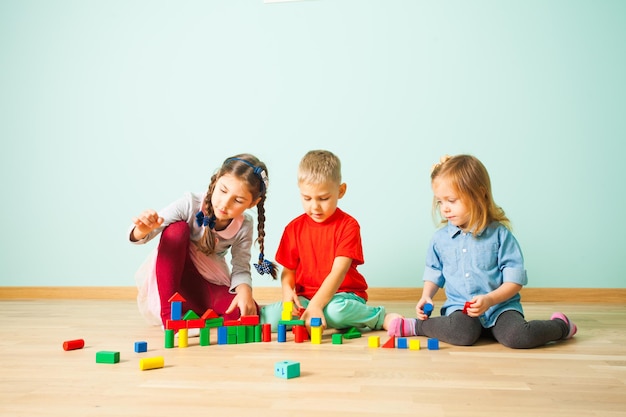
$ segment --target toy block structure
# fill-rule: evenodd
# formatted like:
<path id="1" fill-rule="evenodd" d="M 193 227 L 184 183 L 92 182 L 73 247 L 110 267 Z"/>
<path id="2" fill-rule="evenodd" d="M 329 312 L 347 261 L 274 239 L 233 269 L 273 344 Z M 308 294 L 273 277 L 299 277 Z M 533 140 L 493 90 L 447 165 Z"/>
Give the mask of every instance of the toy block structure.
<path id="1" fill-rule="evenodd" d="M 408 347 L 408 341 L 406 337 L 399 337 L 396 342 L 396 345 L 398 349 L 407 349 Z"/>
<path id="2" fill-rule="evenodd" d="M 420 340 L 418 339 L 411 339 L 409 342 L 409 350 L 420 350 Z"/>
<path id="3" fill-rule="evenodd" d="M 422 309 L 425 315 L 429 317 L 430 317 L 432 313 L 434 308 L 433 304 L 429 303 L 426 303 L 423 307 Z"/>
<path id="4" fill-rule="evenodd" d="M 100 351 L 96 353 L 96 363 L 101 363 L 114 364 L 119 362 L 120 360 L 120 352 L 118 351 Z"/>
<path id="5" fill-rule="evenodd" d="M 368 339 L 368 346 L 371 348 L 379 348 L 380 346 L 380 336 L 369 336 Z"/>
<path id="6" fill-rule="evenodd" d="M 428 350 L 439 350 L 439 340 L 435 338 L 430 338 L 432 339 L 428 339 L 427 344 Z"/>
<path id="7" fill-rule="evenodd" d="M 171 320 L 181 320 L 182 316 L 182 303 L 187 300 L 177 292 L 169 298 L 168 301 L 171 305 Z"/>
<path id="8" fill-rule="evenodd" d="M 137 353 L 147 352 L 147 342 L 143 341 L 138 341 L 134 343 L 134 351 Z"/>
<path id="9" fill-rule="evenodd" d="M 395 348 L 395 336 L 391 336 L 388 340 L 388 341 L 384 343 L 382 347 L 385 348 Z"/>
<path id="10" fill-rule="evenodd" d="M 287 379 L 295 378 L 300 376 L 300 363 L 291 361 L 282 361 L 275 363 L 274 371 L 274 375 L 277 377 Z"/>
<path id="11" fill-rule="evenodd" d="M 144 358 L 139 361 L 139 366 L 140 370 L 148 370 L 152 369 L 163 368 L 164 366 L 164 358 L 161 356 L 156 356 L 158 357 Z"/>
<path id="12" fill-rule="evenodd" d="M 63 350 L 67 351 L 81 349 L 84 347 L 85 343 L 83 339 L 76 339 L 74 340 L 64 341 L 62 345 L 63 346 Z"/>
<path id="13" fill-rule="evenodd" d="M 335 333 L 333 334 L 332 335 L 332 344 L 336 345 L 339 344 L 343 344 L 343 337 L 345 336 L 340 333 Z"/>

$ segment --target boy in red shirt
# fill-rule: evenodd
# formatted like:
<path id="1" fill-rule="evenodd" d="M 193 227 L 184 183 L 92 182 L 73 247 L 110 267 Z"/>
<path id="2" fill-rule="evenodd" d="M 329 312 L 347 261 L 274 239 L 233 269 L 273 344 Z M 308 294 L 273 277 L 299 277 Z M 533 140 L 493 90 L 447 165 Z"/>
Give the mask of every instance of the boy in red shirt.
<path id="1" fill-rule="evenodd" d="M 305 309 L 301 317 L 309 327 L 311 318 L 320 317 L 324 328 L 344 329 L 353 327 L 377 330 L 388 328 L 388 322 L 400 315 L 393 313 L 387 315 L 383 306 L 370 306 L 366 304 L 368 286 L 365 279 L 357 270 L 357 266 L 364 263 L 359 224 L 355 219 L 337 207 L 338 200 L 344 196 L 347 186 L 341 182 L 341 161 L 328 150 L 309 151 L 301 160 L 298 171 L 298 182 L 304 213 L 290 222 L 285 228 L 276 256 L 276 261 L 283 266 L 281 278 L 283 297 L 283 302 L 293 302 L 295 316 L 299 309 Z M 275 326 L 281 318 L 282 306 L 281 302 L 265 306 L 261 313 L 261 321 Z"/>

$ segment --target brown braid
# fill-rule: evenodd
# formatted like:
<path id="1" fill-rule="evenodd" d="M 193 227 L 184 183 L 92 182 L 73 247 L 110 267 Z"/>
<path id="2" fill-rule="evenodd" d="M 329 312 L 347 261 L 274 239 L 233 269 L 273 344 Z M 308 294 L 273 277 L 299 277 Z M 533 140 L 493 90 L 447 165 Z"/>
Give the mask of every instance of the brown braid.
<path id="1" fill-rule="evenodd" d="M 202 238 L 197 244 L 200 251 L 208 256 L 215 252 L 215 246 L 216 240 L 214 232 L 211 228 L 205 226 Z M 202 208 L 206 216 L 210 217 L 214 215 L 213 207 L 211 201 L 211 197 L 215 188 L 218 177 L 217 173 L 211 177 L 211 181 L 203 203 L 203 207 Z"/>
<path id="2" fill-rule="evenodd" d="M 258 236 L 256 241 L 258 242 L 261 254 L 264 253 L 264 244 L 265 230 L 264 232 L 265 212 L 264 205 L 266 198 L 265 193 L 257 205 L 257 232 Z M 272 263 L 273 266 L 271 275 L 273 279 L 277 279 L 277 275 L 278 267 L 273 261 Z"/>

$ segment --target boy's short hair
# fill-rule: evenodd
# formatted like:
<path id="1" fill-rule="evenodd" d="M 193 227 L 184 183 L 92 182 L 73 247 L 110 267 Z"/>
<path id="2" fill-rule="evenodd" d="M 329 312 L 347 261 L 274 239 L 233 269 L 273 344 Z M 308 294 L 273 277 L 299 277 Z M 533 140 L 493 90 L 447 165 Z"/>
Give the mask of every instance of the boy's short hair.
<path id="1" fill-rule="evenodd" d="M 341 184 L 341 163 L 338 157 L 331 152 L 326 150 L 311 150 L 301 159 L 298 170 L 298 183 L 319 184 L 329 181 L 335 182 L 337 184 Z"/>

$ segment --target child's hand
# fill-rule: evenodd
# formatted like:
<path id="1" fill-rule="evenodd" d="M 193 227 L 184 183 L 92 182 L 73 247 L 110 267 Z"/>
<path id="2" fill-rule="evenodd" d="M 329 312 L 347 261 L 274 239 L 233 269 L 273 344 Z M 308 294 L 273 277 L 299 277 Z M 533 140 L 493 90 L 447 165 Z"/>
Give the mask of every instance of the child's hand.
<path id="1" fill-rule="evenodd" d="M 493 305 L 489 296 L 487 295 L 478 295 L 470 300 L 470 304 L 466 311 L 468 316 L 473 317 L 478 317 L 485 313 L 489 308 Z"/>
<path id="2" fill-rule="evenodd" d="M 292 316 L 299 316 L 299 310 L 302 309 L 302 306 L 299 299 L 297 294 L 294 289 L 290 288 L 283 288 L 283 302 L 292 302 Z"/>
<path id="3" fill-rule="evenodd" d="M 246 284 L 239 284 L 235 290 L 237 294 L 236 295 L 228 308 L 225 312 L 227 315 L 233 311 L 238 307 L 240 311 L 240 316 L 249 315 L 257 315 L 258 313 L 256 304 L 254 299 L 252 295 L 252 290 L 250 286 Z"/>
<path id="4" fill-rule="evenodd" d="M 161 226 L 164 220 L 163 218 L 159 216 L 157 212 L 151 209 L 143 211 L 139 216 L 133 218 L 132 220 L 135 225 L 131 235 L 131 238 L 136 241 L 141 239 L 153 230 Z"/>
<path id="5" fill-rule="evenodd" d="M 321 318 L 322 326 L 323 329 L 326 329 L 327 326 L 323 312 L 323 309 L 317 307 L 311 303 L 310 303 L 302 315 L 300 320 L 304 320 L 307 330 L 310 335 L 310 327 L 311 329 L 310 323 L 312 318 Z"/>
<path id="6" fill-rule="evenodd" d="M 418 302 L 416 306 L 416 317 L 420 320 L 427 320 L 429 316 L 424 312 L 424 305 L 426 304 L 430 304 L 434 306 L 434 304 L 431 298 L 429 297 L 422 297 Z"/>

